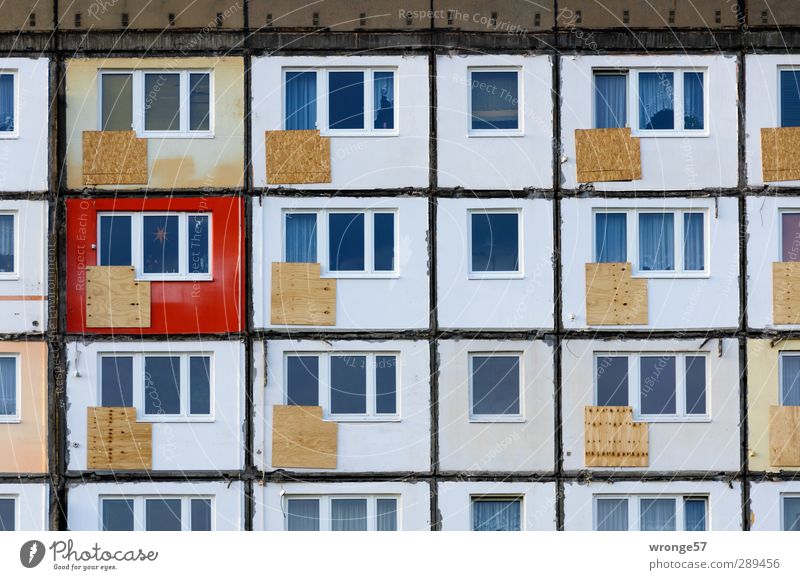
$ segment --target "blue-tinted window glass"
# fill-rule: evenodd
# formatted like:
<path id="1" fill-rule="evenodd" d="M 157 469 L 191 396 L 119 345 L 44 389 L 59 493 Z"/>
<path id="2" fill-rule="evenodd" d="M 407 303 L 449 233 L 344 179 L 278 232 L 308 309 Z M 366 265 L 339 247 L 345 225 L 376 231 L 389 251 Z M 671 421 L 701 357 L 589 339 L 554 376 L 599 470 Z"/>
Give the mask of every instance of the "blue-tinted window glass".
<path id="1" fill-rule="evenodd" d="M 473 356 L 472 361 L 472 415 L 515 415 L 520 413 L 520 369 L 519 356 Z"/>
<path id="2" fill-rule="evenodd" d="M 285 130 L 311 130 L 316 129 L 317 113 L 317 93 L 316 72 L 310 71 L 286 72 L 285 99 Z"/>
<path id="3" fill-rule="evenodd" d="M 701 72 L 686 72 L 683 74 L 684 82 L 684 129 L 689 130 L 700 130 L 704 129 L 704 74 Z"/>
<path id="4" fill-rule="evenodd" d="M 641 356 L 640 361 L 641 376 L 640 381 L 641 413 L 646 414 L 676 414 L 676 357 L 662 355 L 660 356 Z"/>
<path id="5" fill-rule="evenodd" d="M 519 215 L 515 213 L 491 213 L 473 212 L 471 216 L 471 255 L 473 272 L 514 272 L 519 271 Z"/>
<path id="6" fill-rule="evenodd" d="M 331 499 L 331 531 L 367 531 L 367 499 Z"/>
<path id="7" fill-rule="evenodd" d="M 15 500 L 12 498 L 0 498 L 0 532 L 5 531 L 14 531 L 16 527 L 15 518 Z"/>
<path id="8" fill-rule="evenodd" d="M 144 78 L 144 93 L 145 131 L 180 131 L 180 75 L 175 73 L 145 73 Z"/>
<path id="9" fill-rule="evenodd" d="M 783 531 L 800 531 L 800 497 L 785 497 L 783 500 Z"/>
<path id="10" fill-rule="evenodd" d="M 390 498 L 380 498 L 376 500 L 376 531 L 397 531 L 397 500 Z"/>
<path id="11" fill-rule="evenodd" d="M 317 356 L 288 356 L 287 361 L 287 401 L 288 405 L 319 406 L 319 360 Z"/>
<path id="12" fill-rule="evenodd" d="M 122 216 L 104 215 L 99 217 L 100 231 L 99 266 L 113 266 L 132 265 L 132 233 L 130 216 Z"/>
<path id="13" fill-rule="evenodd" d="M 686 356 L 686 410 L 687 414 L 695 414 L 702 415 L 706 414 L 706 356 Z"/>
<path id="14" fill-rule="evenodd" d="M 143 216 L 143 269 L 146 274 L 156 274 L 179 273 L 179 219 L 178 215 L 162 216 Z"/>
<path id="15" fill-rule="evenodd" d="M 597 406 L 628 406 L 628 358 L 624 356 L 604 356 L 597 358 L 596 364 L 597 382 Z"/>
<path id="16" fill-rule="evenodd" d="M 784 355 L 780 357 L 781 363 L 781 405 L 788 406 L 800 406 L 800 356 L 796 355 Z"/>
<path id="17" fill-rule="evenodd" d="M 519 128 L 518 72 L 512 71 L 473 71 L 471 75 L 471 126 L 473 130 L 514 130 Z"/>
<path id="18" fill-rule="evenodd" d="M 373 106 L 375 111 L 374 124 L 375 129 L 394 129 L 394 72 L 375 72 L 373 76 L 374 88 L 373 86 L 374 102 Z"/>
<path id="19" fill-rule="evenodd" d="M 193 356 L 189 358 L 189 394 L 190 414 L 195 415 L 206 415 L 210 414 L 211 397 L 210 394 L 210 357 L 206 356 Z"/>
<path id="20" fill-rule="evenodd" d="M 675 531 L 676 527 L 676 503 L 675 499 L 648 499 L 642 498 L 640 501 L 640 531 Z"/>
<path id="21" fill-rule="evenodd" d="M 366 356 L 330 356 L 331 413 L 338 414 L 361 414 L 366 413 Z"/>
<path id="22" fill-rule="evenodd" d="M 376 412 L 379 414 L 396 414 L 397 365 L 395 356 L 379 355 L 375 356 L 376 364 Z"/>
<path id="23" fill-rule="evenodd" d="M 393 213 L 375 213 L 373 217 L 374 225 L 374 267 L 376 271 L 394 271 L 395 238 L 395 222 Z"/>
<path id="24" fill-rule="evenodd" d="M 15 131 L 14 78 L 12 74 L 0 74 L 0 131 L 5 132 L 11 132 Z"/>
<path id="25" fill-rule="evenodd" d="M 189 258 L 188 270 L 190 274 L 205 274 L 209 273 L 210 266 L 209 257 L 209 215 L 190 215 L 188 218 L 188 226 L 187 230 L 188 238 L 188 260 Z"/>
<path id="26" fill-rule="evenodd" d="M 144 396 L 145 400 L 145 414 L 150 415 L 175 415 L 180 413 L 180 357 L 156 356 L 146 356 L 145 361 L 145 372 L 144 376 L 145 388 Z"/>
<path id="27" fill-rule="evenodd" d="M 287 262 L 300 263 L 317 263 L 317 218 L 316 214 L 290 213 L 286 215 L 285 246 L 285 258 Z"/>
<path id="28" fill-rule="evenodd" d="M 0 272 L 9 273 L 14 271 L 15 239 L 14 215 L 0 215 Z"/>
<path id="29" fill-rule="evenodd" d="M 103 531 L 134 531 L 134 499 L 104 499 L 102 502 L 102 511 Z"/>
<path id="30" fill-rule="evenodd" d="M 595 96 L 595 128 L 621 128 L 626 126 L 627 122 L 627 76 L 623 74 L 594 74 Z"/>
<path id="31" fill-rule="evenodd" d="M 211 499 L 191 499 L 191 531 L 211 531 L 212 527 L 211 516 Z"/>
<path id="32" fill-rule="evenodd" d="M 108 407 L 133 407 L 133 358 L 129 356 L 102 356 L 101 361 L 101 405 Z"/>
<path id="33" fill-rule="evenodd" d="M 509 500 L 499 500 L 479 500 L 473 501 L 472 508 L 473 518 L 472 531 L 520 531 L 521 525 L 521 503 L 519 499 Z"/>
<path id="34" fill-rule="evenodd" d="M 628 531 L 629 527 L 629 523 L 628 500 L 624 498 L 598 498 L 595 503 L 596 517 L 596 531 Z"/>
<path id="35" fill-rule="evenodd" d="M 315 499 L 289 499 L 287 502 L 287 531 L 319 531 L 320 527 L 319 500 Z"/>
<path id="36" fill-rule="evenodd" d="M 706 531 L 706 500 L 699 498 L 687 498 L 684 502 L 684 531 Z"/>
<path id="37" fill-rule="evenodd" d="M 704 244 L 704 214 L 700 213 L 684 213 L 684 270 L 691 271 L 700 271 L 704 270 L 704 259 L 705 255 Z"/>
<path id="38" fill-rule="evenodd" d="M 673 72 L 639 72 L 639 128 L 643 130 L 674 130 L 674 83 Z"/>
<path id="39" fill-rule="evenodd" d="M 210 81 L 209 74 L 205 73 L 191 73 L 189 76 L 190 87 L 189 102 L 189 129 L 192 131 L 208 131 L 210 127 Z"/>
<path id="40" fill-rule="evenodd" d="M 800 71 L 792 70 L 780 72 L 780 107 L 781 127 L 795 127 L 800 126 Z"/>
<path id="41" fill-rule="evenodd" d="M 342 71 L 340 72 L 330 72 L 328 77 L 329 105 L 329 129 L 364 129 L 364 73 L 355 71 Z"/>
<path id="42" fill-rule="evenodd" d="M 665 271 L 674 270 L 674 213 L 652 213 L 648 212 L 639 214 L 639 268 L 643 271 Z"/>
<path id="43" fill-rule="evenodd" d="M 365 240 L 365 219 L 363 213 L 337 213 L 329 213 L 329 270 L 334 271 L 363 271 L 365 264 L 364 258 Z"/>
<path id="44" fill-rule="evenodd" d="M 17 415 L 17 387 L 16 358 L 6 356 L 0 358 L 0 415 L 12 416 Z"/>
<path id="45" fill-rule="evenodd" d="M 623 213 L 596 213 L 595 218 L 595 258 L 597 262 L 604 262 L 615 263 L 627 261 L 627 216 Z"/>
<path id="46" fill-rule="evenodd" d="M 145 507 L 146 531 L 181 531 L 181 500 L 177 498 L 173 499 L 159 499 L 145 499 Z"/>

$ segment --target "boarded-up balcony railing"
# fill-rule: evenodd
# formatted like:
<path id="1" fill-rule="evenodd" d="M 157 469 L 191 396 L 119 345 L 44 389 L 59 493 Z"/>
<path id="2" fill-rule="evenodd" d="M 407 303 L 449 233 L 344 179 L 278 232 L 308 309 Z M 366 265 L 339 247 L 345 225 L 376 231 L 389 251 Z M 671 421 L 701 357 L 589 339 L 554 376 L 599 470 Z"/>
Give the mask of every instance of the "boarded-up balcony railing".
<path id="1" fill-rule="evenodd" d="M 318 325 L 329 326 L 336 324 L 336 279 L 322 279 L 320 263 L 272 263 L 271 314 L 271 323 L 279 325 Z"/>
<path id="2" fill-rule="evenodd" d="M 631 277 L 632 267 L 630 263 L 586 263 L 585 268 L 586 292 L 586 314 L 587 324 L 594 326 L 607 325 L 648 325 L 648 288 L 646 279 Z"/>
<path id="3" fill-rule="evenodd" d="M 134 268 L 130 266 L 92 266 L 86 268 L 86 326 L 92 328 L 148 328 L 151 324 L 151 292 L 150 281 L 136 282 Z"/>
<path id="4" fill-rule="evenodd" d="M 585 410 L 584 443 L 585 463 L 587 467 L 648 467 L 648 428 L 646 423 L 632 421 L 632 407 L 612 406 L 586 406 Z"/>
<path id="5" fill-rule="evenodd" d="M 761 143 L 762 173 L 764 182 L 774 182 L 800 180 L 800 127 L 784 127 L 780 128 L 761 128 Z"/>
<path id="6" fill-rule="evenodd" d="M 337 449 L 338 425 L 334 422 L 327 422 L 323 420 L 321 407 L 316 406 L 277 405 L 272 407 L 273 417 L 272 446 L 272 466 L 278 468 L 310 468 L 335 469 L 337 465 Z"/>
<path id="7" fill-rule="evenodd" d="M 87 469 L 106 470 L 152 470 L 152 423 L 137 423 L 136 418 L 136 409 L 125 407 L 88 407 L 87 412 Z"/>
<path id="8" fill-rule="evenodd" d="M 265 135 L 266 147 L 266 161 L 267 183 L 272 184 L 300 184 L 331 183 L 331 167 L 330 138 L 320 136 L 319 130 L 286 130 L 284 131 L 267 131 Z"/>
<path id="9" fill-rule="evenodd" d="M 770 465 L 777 467 L 800 467 L 800 406 L 771 406 L 769 412 L 769 433 Z"/>
<path id="10" fill-rule="evenodd" d="M 137 138 L 135 131 L 83 131 L 83 185 L 146 185 L 148 181 L 147 152 L 147 139 Z"/>
<path id="11" fill-rule="evenodd" d="M 772 266 L 773 284 L 773 324 L 800 324 L 800 262 L 774 262 Z"/>
<path id="12" fill-rule="evenodd" d="M 576 153 L 577 181 L 581 183 L 620 181 L 629 181 L 642 179 L 640 146 L 639 138 L 631 137 L 631 128 L 608 128 L 606 129 L 579 129 L 575 131 Z"/>

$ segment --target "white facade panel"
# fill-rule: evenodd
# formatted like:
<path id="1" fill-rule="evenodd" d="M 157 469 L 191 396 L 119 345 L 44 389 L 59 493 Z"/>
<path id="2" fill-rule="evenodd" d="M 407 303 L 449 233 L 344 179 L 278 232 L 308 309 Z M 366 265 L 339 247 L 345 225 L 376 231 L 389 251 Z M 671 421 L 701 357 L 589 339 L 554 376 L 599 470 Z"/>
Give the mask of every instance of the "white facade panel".
<path id="1" fill-rule="evenodd" d="M 47 531 L 49 527 L 49 485 L 42 483 L 1 483 L 0 488 L 0 499 L 14 499 L 14 531 Z"/>
<path id="2" fill-rule="evenodd" d="M 785 524 L 793 524 L 794 520 L 788 517 L 786 508 L 785 499 L 790 498 L 800 502 L 800 481 L 764 481 L 750 484 L 751 531 L 782 531 Z"/>

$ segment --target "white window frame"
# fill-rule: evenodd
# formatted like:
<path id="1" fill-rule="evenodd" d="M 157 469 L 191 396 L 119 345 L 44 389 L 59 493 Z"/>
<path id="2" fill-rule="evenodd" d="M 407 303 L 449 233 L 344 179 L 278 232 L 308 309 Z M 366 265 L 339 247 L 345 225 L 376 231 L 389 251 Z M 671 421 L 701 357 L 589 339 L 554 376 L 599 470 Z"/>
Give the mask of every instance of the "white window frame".
<path id="1" fill-rule="evenodd" d="M 783 127 L 782 122 L 782 72 L 800 72 L 800 66 L 796 65 L 779 65 L 777 68 L 777 80 L 776 84 L 777 88 L 777 92 L 776 99 L 777 97 L 776 110 L 777 112 L 776 127 Z"/>
<path id="2" fill-rule="evenodd" d="M 468 363 L 467 367 L 469 388 L 468 387 L 469 422 L 474 423 L 521 423 L 525 422 L 525 394 L 524 379 L 525 375 L 524 358 L 524 353 L 521 351 L 476 351 L 468 353 Z M 519 413 L 515 414 L 473 414 L 474 404 L 473 377 L 474 357 L 517 357 L 519 362 L 518 366 L 519 370 L 519 378 L 518 382 L 519 394 Z"/>
<path id="3" fill-rule="evenodd" d="M 674 499 L 676 508 L 675 513 L 676 526 L 675 531 L 685 531 L 685 501 L 690 500 L 705 500 L 706 506 L 705 520 L 706 532 L 711 530 L 710 498 L 708 494 L 666 494 L 592 494 L 592 531 L 598 531 L 598 513 L 597 504 L 599 499 L 626 500 L 628 507 L 628 531 L 640 532 L 641 518 L 641 500 L 660 499 Z"/>
<path id="4" fill-rule="evenodd" d="M 132 128 L 136 133 L 137 137 L 146 138 L 162 138 L 201 139 L 214 137 L 215 125 L 215 85 L 213 69 L 200 68 L 196 69 L 99 69 L 98 74 L 98 101 L 97 124 L 98 130 L 102 130 L 102 76 L 106 74 L 131 74 L 132 98 Z M 181 77 L 179 81 L 180 101 L 180 129 L 176 131 L 146 131 L 145 126 L 145 106 L 146 102 L 144 74 L 177 74 Z M 190 112 L 189 88 L 190 84 L 190 74 L 209 74 L 209 130 L 189 130 Z"/>
<path id="5" fill-rule="evenodd" d="M 525 135 L 524 128 L 524 95 L 523 70 L 521 66 L 468 66 L 467 71 L 467 137 L 521 137 Z M 472 129 L 472 87 L 473 85 L 472 76 L 474 72 L 482 73 L 499 72 L 515 72 L 517 76 L 518 101 L 517 105 L 518 125 L 517 129 Z"/>
<path id="6" fill-rule="evenodd" d="M 708 137 L 710 133 L 710 119 L 711 113 L 709 105 L 709 72 L 707 67 L 693 67 L 678 67 L 628 68 L 630 81 L 632 75 L 636 79 L 632 82 L 628 82 L 627 90 L 628 102 L 627 101 L 629 123 L 632 136 L 645 137 Z M 639 73 L 673 73 L 673 100 L 674 130 L 648 130 L 639 128 Z M 703 78 L 704 128 L 695 130 L 684 128 L 684 73 L 703 73 Z"/>
<path id="7" fill-rule="evenodd" d="M 0 68 L 0 75 L 6 74 L 13 76 L 14 92 L 13 90 L 14 106 L 14 131 L 0 131 L 0 140 L 5 139 L 18 139 L 20 136 L 20 103 L 19 72 L 17 69 L 6 69 Z"/>
<path id="8" fill-rule="evenodd" d="M 323 419 L 336 422 L 401 422 L 401 364 L 402 359 L 400 351 L 310 351 L 306 352 L 296 351 L 285 351 L 284 355 L 283 374 L 283 404 L 288 404 L 288 358 L 293 357 L 315 356 L 318 361 L 318 401 L 323 409 Z M 334 414 L 331 410 L 331 357 L 354 357 L 361 356 L 366 357 L 367 372 L 366 377 L 366 406 L 367 412 L 363 414 Z M 395 356 L 395 414 L 377 414 L 376 409 L 377 398 L 376 361 L 377 356 Z"/>
<path id="9" fill-rule="evenodd" d="M 11 281 L 20 279 L 19 269 L 20 257 L 19 255 L 21 246 L 20 243 L 19 212 L 15 210 L 0 210 L 0 216 L 5 215 L 11 215 L 13 220 L 14 235 L 13 242 L 14 262 L 13 271 L 9 272 L 0 272 L 0 281 Z"/>
<path id="10" fill-rule="evenodd" d="M 779 497 L 780 501 L 779 518 L 780 518 L 779 527 L 780 531 L 789 531 L 784 528 L 785 522 L 785 499 L 795 499 L 800 500 L 800 493 L 780 493 Z"/>
<path id="11" fill-rule="evenodd" d="M 282 500 L 282 508 L 284 524 L 283 529 L 288 532 L 288 500 L 319 500 L 319 532 L 332 531 L 332 522 L 331 517 L 332 511 L 331 502 L 336 499 L 367 499 L 367 531 L 372 532 L 377 531 L 377 499 L 392 499 L 396 501 L 396 508 L 397 532 L 402 530 L 402 519 L 401 496 L 397 494 L 285 494 Z"/>
<path id="12" fill-rule="evenodd" d="M 21 367 L 21 358 L 19 353 L 0 353 L 0 358 L 13 358 L 15 361 L 16 394 L 15 415 L 0 415 L 0 424 L 16 424 L 22 422 L 22 390 L 21 386 L 22 382 Z"/>
<path id="13" fill-rule="evenodd" d="M 97 358 L 97 401 L 102 402 L 102 358 L 133 357 L 133 405 L 137 411 L 137 421 L 152 423 L 211 423 L 215 421 L 215 357 L 213 352 L 191 351 L 176 352 L 172 351 L 132 352 L 110 351 L 98 353 Z M 157 357 L 161 358 L 174 357 L 180 357 L 180 414 L 145 414 L 145 357 Z M 210 405 L 209 414 L 190 414 L 189 357 L 209 357 L 209 392 Z"/>
<path id="14" fill-rule="evenodd" d="M 632 407 L 634 419 L 651 423 L 703 423 L 712 421 L 710 390 L 711 391 L 710 353 L 703 351 L 692 352 L 688 351 L 641 351 L 637 352 L 627 351 L 598 351 L 593 354 L 593 402 L 596 406 L 598 399 L 598 366 L 600 358 L 611 357 L 626 357 L 628 364 L 628 406 Z M 641 398 L 641 370 L 640 361 L 641 357 L 663 357 L 675 357 L 676 391 L 676 413 L 671 415 L 663 414 L 644 414 L 640 411 L 642 407 Z M 705 356 L 705 400 L 706 414 L 686 414 L 686 357 Z"/>
<path id="15" fill-rule="evenodd" d="M 9 499 L 13 501 L 13 507 L 14 505 L 13 513 L 14 523 L 13 531 L 19 531 L 20 513 L 20 503 L 18 494 L 5 494 L 0 494 L 0 500 L 5 500 Z"/>
<path id="16" fill-rule="evenodd" d="M 97 213 L 97 258 L 99 263 L 100 254 L 99 249 L 102 245 L 100 222 L 102 217 L 131 217 L 131 258 L 135 272 L 136 280 L 145 281 L 213 281 L 213 214 L 207 211 L 185 212 L 156 211 L 124 212 L 106 211 Z M 164 217 L 167 216 L 178 216 L 179 273 L 144 273 L 144 217 Z M 189 217 L 204 216 L 208 218 L 208 250 L 209 264 L 208 273 L 189 273 L 190 263 L 190 256 L 188 239 L 189 229 Z"/>
<path id="17" fill-rule="evenodd" d="M 708 208 L 704 207 L 692 208 L 688 207 L 672 208 L 615 208 L 607 207 L 592 209 L 591 226 L 592 262 L 597 258 L 596 214 L 626 214 L 627 262 L 631 263 L 633 277 L 650 278 L 685 278 L 690 279 L 709 278 L 711 274 L 710 261 L 710 213 Z M 645 271 L 639 269 L 639 216 L 644 213 L 673 214 L 674 238 L 674 270 L 649 270 Z M 703 234 L 704 270 L 684 270 L 684 215 L 688 214 L 699 213 L 704 216 L 704 229 Z"/>
<path id="18" fill-rule="evenodd" d="M 316 209 L 306 208 L 284 208 L 281 219 L 281 252 L 282 260 L 286 261 L 286 215 L 291 214 L 316 214 L 317 260 L 321 267 L 321 276 L 325 278 L 348 279 L 384 279 L 399 278 L 400 274 L 399 235 L 400 226 L 398 208 L 388 208 L 372 207 L 359 209 L 347 208 Z M 350 271 L 330 270 L 329 265 L 329 216 L 335 213 L 359 213 L 364 215 L 364 261 L 365 269 L 361 271 Z M 393 214 L 394 224 L 394 270 L 376 270 L 374 262 L 374 216 L 377 213 Z"/>
<path id="19" fill-rule="evenodd" d="M 216 515 L 215 496 L 202 494 L 197 495 L 147 494 L 143 495 L 123 494 L 113 495 L 108 493 L 98 496 L 99 504 L 98 514 L 99 522 L 97 530 L 103 531 L 103 501 L 108 500 L 134 500 L 134 531 L 146 531 L 146 501 L 151 499 L 164 500 L 177 499 L 181 500 L 181 532 L 191 531 L 191 500 L 196 499 L 209 500 L 211 507 L 211 531 L 216 530 Z"/>
<path id="20" fill-rule="evenodd" d="M 524 247 L 523 238 L 524 234 L 523 219 L 523 209 L 520 207 L 512 207 L 510 208 L 471 208 L 467 210 L 467 246 L 468 250 L 466 258 L 468 262 L 467 267 L 468 279 L 472 280 L 491 279 L 499 280 L 502 279 L 525 279 L 524 258 Z M 518 245 L 518 270 L 514 271 L 473 271 L 472 256 L 473 252 L 472 245 L 472 216 L 476 214 L 500 214 L 517 215 L 518 225 L 518 237 L 517 241 Z"/>
<path id="21" fill-rule="evenodd" d="M 520 514 L 519 531 L 526 531 L 525 521 L 526 519 L 526 507 L 524 494 L 472 494 L 470 497 L 470 522 L 469 520 L 470 531 L 475 531 L 473 525 L 475 520 L 474 515 L 474 511 L 475 503 L 482 501 L 520 501 Z"/>

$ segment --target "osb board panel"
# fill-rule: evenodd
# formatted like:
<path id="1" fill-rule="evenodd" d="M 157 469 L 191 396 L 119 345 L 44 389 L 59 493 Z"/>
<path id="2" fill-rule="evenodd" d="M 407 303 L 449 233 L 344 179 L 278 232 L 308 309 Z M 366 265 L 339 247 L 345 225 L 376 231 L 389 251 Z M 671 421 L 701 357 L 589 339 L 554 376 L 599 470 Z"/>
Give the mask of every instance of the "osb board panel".
<path id="1" fill-rule="evenodd" d="M 325 422 L 322 418 L 322 408 L 318 406 L 301 406 L 286 405 L 282 406 L 273 406 L 272 467 L 316 468 L 335 469 L 337 464 L 337 445 L 338 425 L 333 422 Z"/>
<path id="2" fill-rule="evenodd" d="M 773 324 L 800 324 L 800 262 L 773 262 Z"/>
<path id="3" fill-rule="evenodd" d="M 631 136 L 630 128 L 614 128 L 610 129 L 575 129 L 577 180 L 582 183 L 616 181 L 628 181 L 641 179 L 641 164 L 639 139 Z"/>
<path id="4" fill-rule="evenodd" d="M 129 266 L 92 266 L 86 268 L 86 327 L 121 328 L 140 328 L 149 327 L 151 323 L 151 295 L 150 282 L 136 282 L 134 268 Z"/>
<path id="5" fill-rule="evenodd" d="M 321 279 L 320 274 L 320 263 L 272 263 L 271 318 L 271 324 L 290 325 L 335 325 L 336 317 L 336 279 Z"/>
<path id="6" fill-rule="evenodd" d="M 800 467 L 800 406 L 770 406 L 769 417 L 769 431 L 770 465 L 777 467 Z"/>
<path id="7" fill-rule="evenodd" d="M 136 408 L 116 407 L 88 407 L 87 412 L 87 465 L 89 469 L 108 470 L 152 470 L 152 425 L 148 423 L 136 423 Z"/>
<path id="8" fill-rule="evenodd" d="M 83 131 L 83 185 L 112 185 L 135 184 L 146 185 L 148 181 L 147 158 L 147 140 L 138 138 L 134 131 Z"/>
<path id="9" fill-rule="evenodd" d="M 800 127 L 786 127 L 782 128 L 761 128 L 762 164 L 763 181 L 767 182 L 800 180 Z"/>
<path id="10" fill-rule="evenodd" d="M 607 325 L 648 325 L 648 293 L 647 280 L 642 278 L 633 278 L 631 274 L 632 268 L 631 263 L 587 263 L 585 267 L 586 287 L 586 313 L 587 323 L 594 326 Z"/>
<path id="11" fill-rule="evenodd" d="M 330 140 L 326 137 L 321 137 L 318 130 L 293 130 L 289 131 L 265 131 L 267 182 L 271 184 L 302 184 L 331 183 L 330 162 Z"/>
<path id="12" fill-rule="evenodd" d="M 594 407 L 586 406 L 585 411 L 585 463 L 587 467 L 646 467 L 648 463 L 648 431 L 646 423 L 633 423 L 631 407 Z"/>

